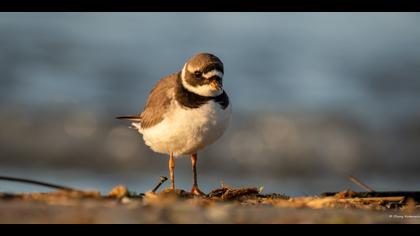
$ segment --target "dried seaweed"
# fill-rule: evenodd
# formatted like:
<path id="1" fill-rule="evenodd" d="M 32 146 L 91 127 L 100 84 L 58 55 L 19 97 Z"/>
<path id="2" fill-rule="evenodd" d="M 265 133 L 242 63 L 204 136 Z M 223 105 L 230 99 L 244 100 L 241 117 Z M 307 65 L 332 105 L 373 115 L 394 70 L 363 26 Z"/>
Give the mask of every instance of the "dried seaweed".
<path id="1" fill-rule="evenodd" d="M 245 188 L 233 189 L 225 187 L 222 188 L 213 190 L 213 191 L 208 194 L 208 199 L 228 201 L 241 199 L 239 198 L 243 197 L 246 197 L 255 196 L 259 194 L 259 190 L 256 188 Z"/>

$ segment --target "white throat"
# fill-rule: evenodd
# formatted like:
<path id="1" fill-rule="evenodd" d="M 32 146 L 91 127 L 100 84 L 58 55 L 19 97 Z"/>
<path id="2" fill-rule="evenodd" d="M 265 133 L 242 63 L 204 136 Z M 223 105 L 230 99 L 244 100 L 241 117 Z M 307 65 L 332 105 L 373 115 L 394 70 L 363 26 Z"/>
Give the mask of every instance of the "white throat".
<path id="1" fill-rule="evenodd" d="M 209 84 L 195 87 L 189 84 L 185 81 L 186 65 L 186 63 L 183 68 L 181 73 L 181 77 L 182 85 L 189 91 L 198 95 L 208 97 L 213 97 L 221 95 L 223 93 L 223 89 L 214 90 Z M 205 78 L 209 78 L 214 75 L 220 75 L 218 76 L 224 75 L 220 72 L 216 71 L 212 72 L 209 72 L 205 74 Z"/>

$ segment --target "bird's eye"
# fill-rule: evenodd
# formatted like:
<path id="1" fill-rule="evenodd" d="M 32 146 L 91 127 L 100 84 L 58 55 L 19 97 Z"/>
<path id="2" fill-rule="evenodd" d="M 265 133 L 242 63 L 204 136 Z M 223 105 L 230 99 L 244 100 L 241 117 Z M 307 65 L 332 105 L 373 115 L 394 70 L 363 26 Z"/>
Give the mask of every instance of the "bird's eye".
<path id="1" fill-rule="evenodd" d="M 194 73 L 197 78 L 201 77 L 202 76 L 202 72 L 200 71 L 195 71 Z"/>

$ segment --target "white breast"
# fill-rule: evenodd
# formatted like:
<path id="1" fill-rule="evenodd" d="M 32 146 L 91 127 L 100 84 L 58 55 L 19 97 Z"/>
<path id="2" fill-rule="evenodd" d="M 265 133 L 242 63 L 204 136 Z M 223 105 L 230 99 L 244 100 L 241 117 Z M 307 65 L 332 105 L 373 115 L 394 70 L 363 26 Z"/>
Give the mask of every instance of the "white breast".
<path id="1" fill-rule="evenodd" d="M 168 154 L 173 152 L 175 156 L 184 155 L 189 155 L 194 153 L 220 138 L 228 126 L 231 118 L 231 105 L 224 109 L 218 104 L 213 101 L 209 101 L 208 103 L 197 108 L 187 108 L 180 106 L 178 102 L 174 101 L 171 105 L 168 113 L 166 113 L 164 120 L 155 126 L 145 129 L 141 129 L 138 124 L 132 124 L 139 128 L 139 132 L 143 134 L 143 138 L 146 144 L 152 148 L 156 152 Z"/>

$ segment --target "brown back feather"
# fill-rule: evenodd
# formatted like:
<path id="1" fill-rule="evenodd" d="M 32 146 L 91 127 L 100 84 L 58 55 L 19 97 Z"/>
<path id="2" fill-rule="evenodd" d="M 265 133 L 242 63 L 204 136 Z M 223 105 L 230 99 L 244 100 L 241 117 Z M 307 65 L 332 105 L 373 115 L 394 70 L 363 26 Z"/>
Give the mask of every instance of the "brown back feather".
<path id="1" fill-rule="evenodd" d="M 173 93 L 177 85 L 177 79 L 179 75 L 180 77 L 180 72 L 177 72 L 161 79 L 155 86 L 151 91 L 143 111 L 140 116 L 141 128 L 149 128 L 159 123 L 163 120 L 166 109 L 168 108 L 174 98 L 173 97 Z"/>

